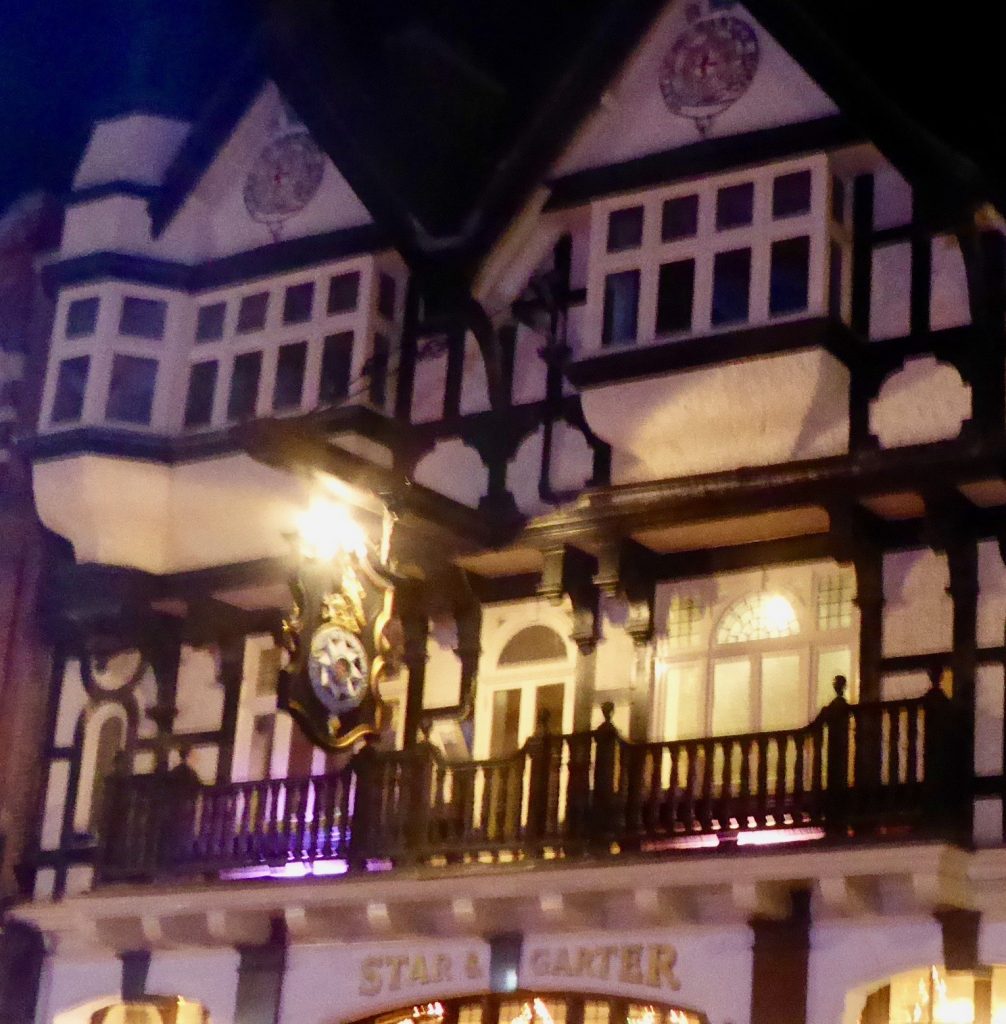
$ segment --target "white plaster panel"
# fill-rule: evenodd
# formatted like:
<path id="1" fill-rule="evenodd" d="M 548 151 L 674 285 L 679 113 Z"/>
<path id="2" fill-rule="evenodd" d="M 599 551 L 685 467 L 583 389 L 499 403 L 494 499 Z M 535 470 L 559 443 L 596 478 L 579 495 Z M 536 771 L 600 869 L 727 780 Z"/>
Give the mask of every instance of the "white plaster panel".
<path id="1" fill-rule="evenodd" d="M 285 554 L 285 536 L 307 499 L 307 485 L 291 475 L 264 465 L 241 453 L 171 466 L 114 457 L 83 455 L 34 465 L 35 495 L 40 517 L 47 526 L 72 541 L 78 561 L 129 566 L 160 573 Z M 242 522 L 242 530 L 234 530 L 235 521 Z M 75 495 L 72 503 L 66 500 L 67 493 Z"/>
<path id="2" fill-rule="evenodd" d="M 465 343 L 462 384 L 459 407 L 462 414 L 483 411 L 489 408 L 489 400 L 485 364 L 481 351 L 475 338 L 469 334 L 466 338 Z"/>
<path id="3" fill-rule="evenodd" d="M 702 141 L 694 120 L 670 112 L 659 90 L 660 71 L 665 54 L 686 25 L 686 5 L 668 4 L 665 12 L 643 42 L 553 170 L 556 175 L 617 162 Z M 713 119 L 707 135 L 719 137 L 835 114 L 837 107 L 778 44 L 747 12 L 738 7 L 732 12 L 750 22 L 757 33 L 760 50 L 760 63 L 751 86 L 740 100 Z"/>
<path id="4" fill-rule="evenodd" d="M 488 471 L 477 453 L 458 439 L 451 439 L 437 444 L 417 465 L 414 474 L 415 481 L 471 507 L 477 507 L 480 498 L 486 493 L 488 485 Z"/>
<path id="5" fill-rule="evenodd" d="M 871 274 L 870 339 L 878 339 L 907 336 L 910 329 L 910 294 L 911 254 L 910 245 L 906 242 L 874 247 L 872 257 Z"/>
<path id="6" fill-rule="evenodd" d="M 906 225 L 912 220 L 913 210 L 912 190 L 905 178 L 890 164 L 885 161 L 874 170 L 874 228 L 878 230 Z"/>
<path id="7" fill-rule="evenodd" d="M 521 324 L 517 329 L 513 376 L 513 400 L 515 404 L 523 404 L 541 400 L 545 397 L 546 371 L 545 363 L 537 352 L 546 342 L 544 336 Z"/>
<path id="8" fill-rule="evenodd" d="M 182 648 L 178 674 L 177 701 L 179 712 L 174 724 L 175 732 L 206 731 L 220 728 L 223 710 L 223 687 L 217 682 L 216 660 L 212 652 L 205 649 L 196 649 L 186 645 Z"/>
<path id="9" fill-rule="evenodd" d="M 1006 627 L 1006 568 L 999 553 L 997 541 L 980 541 L 978 549 L 979 593 L 978 599 L 976 637 L 979 646 L 996 646 L 1002 644 Z"/>
<path id="10" fill-rule="evenodd" d="M 624 602 L 604 597 L 602 601 L 602 633 L 596 649 L 596 686 L 598 690 L 623 688 L 632 684 L 648 687 L 649 679 L 636 680 L 637 652 L 633 640 L 624 630 L 626 611 Z"/>
<path id="11" fill-rule="evenodd" d="M 90 1024 L 90 1014 L 120 998 L 121 974 L 121 962 L 111 952 L 107 956 L 91 959 L 73 959 L 57 956 L 51 964 L 47 998 L 38 1015 L 40 1024 Z"/>
<path id="12" fill-rule="evenodd" d="M 583 408 L 591 430 L 610 443 L 621 458 L 614 466 L 615 483 L 730 469 L 843 453 L 848 441 L 848 370 L 826 351 L 808 350 L 601 387 L 583 393 Z"/>
<path id="13" fill-rule="evenodd" d="M 906 672 L 902 673 L 884 674 L 881 679 L 881 700 L 892 701 L 921 697 L 930 689 L 931 683 L 925 672 Z"/>
<path id="14" fill-rule="evenodd" d="M 549 482 L 553 492 L 579 492 L 593 473 L 593 453 L 581 431 L 562 421 L 553 423 Z M 539 479 L 542 466 L 542 452 L 544 428 L 539 428 L 535 433 L 526 437 L 508 466 L 507 485 L 522 512 L 534 515 L 553 507 L 539 497 Z"/>
<path id="15" fill-rule="evenodd" d="M 975 681 L 976 691 L 975 695 L 976 705 L 974 765 L 978 775 L 998 775 L 1004 771 L 1003 754 L 1003 714 L 1004 704 L 1003 665 L 983 665 L 977 669 Z"/>
<path id="16" fill-rule="evenodd" d="M 895 919 L 873 918 L 866 921 L 817 922 L 812 929 L 808 974 L 808 1022 L 815 1024 L 857 1024 L 868 993 L 883 984 L 892 975 L 909 969 L 942 962 L 943 956 L 940 928 L 933 918 L 913 918 Z"/>
<path id="17" fill-rule="evenodd" d="M 451 706 L 457 704 L 460 688 L 461 664 L 454 652 L 450 636 L 443 636 L 445 643 L 440 643 L 435 633 L 429 637 L 427 645 L 427 662 L 423 702 L 424 708 L 433 708 Z M 453 639 L 456 643 L 456 633 Z"/>
<path id="18" fill-rule="evenodd" d="M 67 790 L 69 779 L 69 761 L 61 759 L 50 763 L 48 780 L 46 789 L 41 834 L 41 849 L 56 849 L 60 844 L 63 816 L 67 798 Z"/>
<path id="19" fill-rule="evenodd" d="M 971 390 L 963 381 L 954 367 L 928 356 L 907 361 L 903 369 L 886 379 L 877 397 L 870 405 L 870 430 L 878 438 L 882 447 L 918 444 L 958 437 L 963 422 L 971 413 Z"/>
<path id="20" fill-rule="evenodd" d="M 949 585 L 949 575 L 945 556 L 926 549 L 891 553 L 884 556 L 883 654 L 889 656 L 945 651 L 950 650 L 953 604 L 946 590 Z"/>
<path id="21" fill-rule="evenodd" d="M 963 259 L 958 242 L 952 235 L 941 235 L 933 239 L 931 249 L 931 281 L 930 326 L 934 330 L 954 327 L 970 323 L 967 281 Z"/>
<path id="22" fill-rule="evenodd" d="M 55 745 L 60 746 L 69 746 L 73 741 L 77 721 L 87 702 L 87 697 L 81 677 L 79 660 L 68 660 L 65 665 L 61 687 L 55 734 Z"/>
<path id="23" fill-rule="evenodd" d="M 76 865 L 69 868 L 67 875 L 65 896 L 69 898 L 89 892 L 92 888 L 94 877 L 94 868 L 89 865 Z"/>
<path id="24" fill-rule="evenodd" d="M 976 799 L 974 803 L 972 836 L 975 846 L 979 848 L 989 848 L 1000 847 L 1003 842 L 1003 806 L 1001 798 L 994 797 Z"/>
<path id="25" fill-rule="evenodd" d="M 126 116 L 96 122 L 74 178 L 73 187 L 79 189 L 121 180 L 150 185 L 160 185 L 165 170 L 188 132 L 188 122 L 149 114 L 131 114 Z"/>
<path id="26" fill-rule="evenodd" d="M 399 942 L 317 945 L 294 945 L 288 951 L 279 1024 L 342 1024 L 370 1014 L 440 998 L 444 999 L 488 990 L 488 946 L 480 939 L 438 942 L 425 939 L 421 942 Z M 438 962 L 443 979 L 434 982 Z M 423 965 L 417 963 L 416 956 L 423 957 Z"/>
<path id="27" fill-rule="evenodd" d="M 412 399 L 411 416 L 412 422 L 419 423 L 436 421 L 442 419 L 447 369 L 447 353 L 445 351 L 436 356 L 419 359 L 416 363 Z"/>
<path id="28" fill-rule="evenodd" d="M 33 894 L 35 900 L 46 900 L 51 899 L 55 886 L 55 877 L 56 873 L 54 868 L 42 868 L 36 873 Z"/>
<path id="29" fill-rule="evenodd" d="M 212 1024 L 229 1024 L 234 1018 L 237 981 L 238 954 L 235 950 L 213 949 L 194 952 L 157 952 L 153 955 L 147 981 L 147 990 L 160 995 L 179 995 L 202 1003 L 209 1012 Z"/>
<path id="30" fill-rule="evenodd" d="M 161 248 L 150 233 L 150 219 L 146 200 L 136 196 L 110 195 L 68 207 L 61 242 L 60 254 L 62 258 L 102 251 L 109 251 L 153 255 Z"/>
<path id="31" fill-rule="evenodd" d="M 748 1021 L 750 1014 L 751 970 L 752 959 L 750 930 L 745 926 L 650 928 L 639 932 L 607 931 L 525 935 L 518 981 L 520 986 L 535 991 L 567 991 L 600 992 L 648 1001 L 664 1001 L 705 1012 L 712 1024 Z M 673 988 L 666 973 L 658 976 L 658 984 L 651 984 L 648 959 L 654 947 L 672 948 L 676 955 L 672 975 L 678 986 Z M 626 947 L 640 947 L 642 966 L 639 972 L 623 955 Z M 598 949 L 588 968 L 579 971 L 579 949 Z M 601 949 L 618 946 L 620 952 L 605 962 Z"/>

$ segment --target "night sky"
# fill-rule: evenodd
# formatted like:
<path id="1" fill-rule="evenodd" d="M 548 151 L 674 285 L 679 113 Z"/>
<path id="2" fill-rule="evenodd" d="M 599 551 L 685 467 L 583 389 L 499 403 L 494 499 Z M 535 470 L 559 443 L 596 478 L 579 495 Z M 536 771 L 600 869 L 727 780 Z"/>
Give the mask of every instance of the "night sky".
<path id="1" fill-rule="evenodd" d="M 135 78 L 143 79 L 163 104 L 190 116 L 212 91 L 221 74 L 247 42 L 256 18 L 254 0 L 0 0 L 0 210 L 21 192 L 36 188 L 64 191 L 86 138 L 89 123 Z M 804 0 L 818 18 L 912 114 L 1001 179 L 1006 180 L 1006 126 L 1000 113 L 1006 104 L 1006 75 L 1001 74 L 1001 38 L 981 17 L 989 6 L 972 0 L 957 0 L 951 19 L 936 15 L 934 7 L 896 0 Z M 564 16 L 589 0 L 408 0 L 327 0 L 348 19 L 364 19 L 373 45 L 383 45 L 381 33 L 404 18 L 429 20 L 445 33 L 455 24 L 470 35 L 475 21 L 506 17 L 512 32 L 514 18 L 530 30 L 512 58 L 520 63 L 548 60 L 549 55 L 534 52 L 535 25 L 548 15 Z M 159 36 L 146 66 L 137 67 L 128 44 L 154 25 Z M 500 38 L 493 25 L 479 24 L 477 38 Z M 160 59 L 153 50 L 173 54 L 170 60 Z"/>

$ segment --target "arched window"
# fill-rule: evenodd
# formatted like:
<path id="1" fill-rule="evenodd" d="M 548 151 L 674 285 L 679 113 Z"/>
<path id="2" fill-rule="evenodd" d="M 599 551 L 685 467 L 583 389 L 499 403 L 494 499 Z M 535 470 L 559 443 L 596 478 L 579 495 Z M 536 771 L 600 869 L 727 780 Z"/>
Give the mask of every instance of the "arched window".
<path id="1" fill-rule="evenodd" d="M 502 667 L 535 662 L 567 659 L 566 647 L 561 637 L 549 627 L 537 624 L 526 627 L 514 635 L 505 645 L 498 659 L 498 664 Z"/>
<path id="2" fill-rule="evenodd" d="M 794 636 L 800 633 L 800 624 L 792 602 L 781 593 L 762 593 L 747 596 L 731 605 L 720 621 L 715 640 L 719 644 L 743 643 Z"/>
<path id="3" fill-rule="evenodd" d="M 177 996 L 147 996 L 140 1000 L 115 1003 L 105 1007 L 92 1014 L 89 1024 L 209 1024 L 210 1019 L 207 1011 L 200 1003 Z"/>

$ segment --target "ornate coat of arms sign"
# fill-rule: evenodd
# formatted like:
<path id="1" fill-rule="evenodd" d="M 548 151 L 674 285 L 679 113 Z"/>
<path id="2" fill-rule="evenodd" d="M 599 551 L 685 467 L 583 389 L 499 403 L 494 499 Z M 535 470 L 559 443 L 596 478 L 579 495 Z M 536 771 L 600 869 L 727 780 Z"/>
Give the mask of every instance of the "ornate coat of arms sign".
<path id="1" fill-rule="evenodd" d="M 283 645 L 290 659 L 280 678 L 280 705 L 286 709 L 315 744 L 331 751 L 344 749 L 369 734 L 380 734 L 387 726 L 387 709 L 380 692 L 381 682 L 399 669 L 402 630 L 394 612 L 393 579 L 384 567 L 373 565 L 364 549 L 339 552 L 328 558 L 308 557 L 292 587 L 295 606 L 283 625 Z"/>

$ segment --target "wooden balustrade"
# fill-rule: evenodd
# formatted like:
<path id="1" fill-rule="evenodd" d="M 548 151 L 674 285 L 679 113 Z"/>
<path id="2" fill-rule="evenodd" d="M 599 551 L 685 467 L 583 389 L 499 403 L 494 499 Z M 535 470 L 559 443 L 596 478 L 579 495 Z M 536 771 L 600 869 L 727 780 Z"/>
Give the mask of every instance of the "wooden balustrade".
<path id="1" fill-rule="evenodd" d="M 220 872 L 253 867 L 343 861 L 351 868 L 393 864 L 658 850 L 699 835 L 726 839 L 783 829 L 817 828 L 834 837 L 894 834 L 956 834 L 967 791 L 957 711 L 939 689 L 920 698 L 854 705 L 838 698 L 807 726 L 783 731 L 637 744 L 624 740 L 609 721 L 590 733 L 534 736 L 510 758 L 449 763 L 429 744 L 387 753 L 366 746 L 343 771 L 318 777 L 269 780 L 196 788 L 180 785 L 167 775 L 112 779 L 98 865 L 102 880 Z"/>

